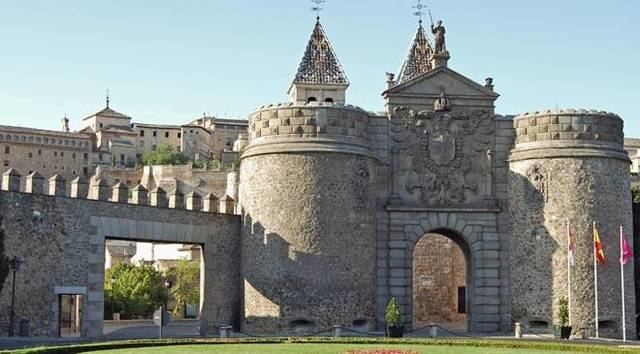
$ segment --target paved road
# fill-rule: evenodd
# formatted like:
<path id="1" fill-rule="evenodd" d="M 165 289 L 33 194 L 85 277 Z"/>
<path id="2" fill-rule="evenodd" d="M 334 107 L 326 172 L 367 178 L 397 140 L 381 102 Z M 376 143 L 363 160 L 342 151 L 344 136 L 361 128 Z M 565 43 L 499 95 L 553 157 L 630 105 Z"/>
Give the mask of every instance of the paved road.
<path id="1" fill-rule="evenodd" d="M 159 334 L 159 327 L 153 324 L 152 321 L 105 321 L 103 331 L 105 339 L 109 340 L 122 339 L 141 339 L 158 338 Z M 177 320 L 171 322 L 163 328 L 163 337 L 168 338 L 173 338 L 196 337 L 200 336 L 199 330 L 200 320 Z"/>

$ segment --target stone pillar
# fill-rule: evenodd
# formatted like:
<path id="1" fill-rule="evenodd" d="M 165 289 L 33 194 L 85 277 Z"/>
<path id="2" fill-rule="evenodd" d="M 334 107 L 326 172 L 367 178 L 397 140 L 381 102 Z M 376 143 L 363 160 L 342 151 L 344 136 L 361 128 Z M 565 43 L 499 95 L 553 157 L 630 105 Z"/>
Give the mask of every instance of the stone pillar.
<path id="1" fill-rule="evenodd" d="M 104 201 L 108 201 L 111 195 L 111 191 L 106 180 L 100 178 L 98 179 L 91 179 L 89 199 Z"/>
<path id="2" fill-rule="evenodd" d="M 132 193 L 132 197 L 131 202 L 132 204 L 141 205 L 147 205 L 148 203 L 148 192 L 146 188 L 140 184 L 139 184 L 133 188 Z"/>
<path id="3" fill-rule="evenodd" d="M 439 67 L 447 67 L 449 58 L 450 60 L 450 56 L 448 52 L 443 52 L 445 53 L 439 53 L 433 54 L 432 59 L 432 65 L 433 69 L 435 69 Z"/>
<path id="4" fill-rule="evenodd" d="M 195 191 L 192 191 L 186 195 L 186 209 L 189 210 L 196 211 L 200 211 L 202 208 L 202 199 L 200 195 Z"/>
<path id="5" fill-rule="evenodd" d="M 66 180 L 56 173 L 54 176 L 50 177 L 48 181 L 49 183 L 49 187 L 48 194 L 54 196 L 65 196 L 66 194 Z"/>
<path id="6" fill-rule="evenodd" d="M 175 189 L 169 196 L 169 208 L 178 209 L 184 209 L 184 194 L 177 189 Z"/>
<path id="7" fill-rule="evenodd" d="M 169 203 L 168 204 L 167 194 L 165 190 L 160 187 L 155 187 L 150 193 L 150 205 L 153 206 L 163 208 L 167 208 Z"/>
<path id="8" fill-rule="evenodd" d="M 78 176 L 73 180 L 72 180 L 70 188 L 71 188 L 70 195 L 71 198 L 87 198 L 88 192 L 88 185 L 87 180 L 83 177 Z"/>
<path id="9" fill-rule="evenodd" d="M 44 177 L 36 171 L 30 174 L 26 178 L 25 185 L 25 189 L 26 193 L 39 194 L 44 194 Z"/>
<path id="10" fill-rule="evenodd" d="M 226 194 L 220 201 L 220 207 L 219 212 L 225 214 L 234 214 L 235 206 L 235 200 Z"/>
<path id="11" fill-rule="evenodd" d="M 511 267 L 512 320 L 527 325 L 532 321 L 545 321 L 550 327 L 558 322 L 558 310 L 561 299 L 567 297 L 567 227 L 574 236 L 575 250 L 575 265 L 571 270 L 572 279 L 571 318 L 574 335 L 584 327 L 594 334 L 593 247 L 593 222 L 595 222 L 609 259 L 605 265 L 598 267 L 600 337 L 622 337 L 620 266 L 618 261 L 619 227 L 623 227 L 630 243 L 634 241 L 630 189 L 629 158 L 624 150 L 623 120 L 618 116 L 607 112 L 578 110 L 555 110 L 521 115 L 512 120 L 517 141 L 509 159 L 509 227 Z M 633 265 L 624 268 L 625 293 L 627 337 L 635 336 L 636 332 Z"/>
<path id="12" fill-rule="evenodd" d="M 7 191 L 20 192 L 20 181 L 21 175 L 15 169 L 11 168 L 2 175 L 2 190 Z"/>
<path id="13" fill-rule="evenodd" d="M 218 212 L 219 200 L 213 193 L 208 193 L 203 199 L 203 211 L 206 212 L 214 212 L 212 213 Z"/>
<path id="14" fill-rule="evenodd" d="M 111 200 L 112 202 L 121 203 L 127 203 L 128 201 L 128 188 L 125 183 L 119 182 L 113 186 L 112 189 L 112 195 Z"/>

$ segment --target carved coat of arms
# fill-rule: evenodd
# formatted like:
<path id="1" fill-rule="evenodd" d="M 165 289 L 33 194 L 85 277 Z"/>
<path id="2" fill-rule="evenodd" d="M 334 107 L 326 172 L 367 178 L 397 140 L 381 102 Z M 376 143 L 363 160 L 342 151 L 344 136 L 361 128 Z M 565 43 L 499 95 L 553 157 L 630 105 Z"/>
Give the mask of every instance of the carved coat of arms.
<path id="1" fill-rule="evenodd" d="M 392 130 L 398 154 L 405 158 L 396 167 L 402 178 L 401 188 L 407 193 L 423 203 L 434 205 L 460 204 L 468 201 L 468 195 L 478 194 L 478 181 L 473 179 L 469 180 L 468 176 L 475 169 L 490 170 L 473 160 L 486 159 L 487 151 L 491 150 L 492 136 L 495 127 L 491 113 L 483 110 L 450 112 L 447 98 L 442 96 L 434 105 L 434 111 L 416 111 L 406 107 L 396 107 L 392 119 Z M 474 171 L 480 173 L 485 171 Z"/>

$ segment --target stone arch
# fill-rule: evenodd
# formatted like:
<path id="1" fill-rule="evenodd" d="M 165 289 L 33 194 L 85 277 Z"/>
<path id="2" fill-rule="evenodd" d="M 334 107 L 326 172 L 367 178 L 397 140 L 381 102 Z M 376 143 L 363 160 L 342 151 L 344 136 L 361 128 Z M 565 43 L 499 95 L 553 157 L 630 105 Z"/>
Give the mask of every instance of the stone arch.
<path id="1" fill-rule="evenodd" d="M 480 211 L 422 212 L 398 214 L 398 222 L 402 222 L 403 241 L 391 243 L 389 256 L 390 260 L 389 295 L 398 298 L 402 308 L 405 328 L 413 328 L 412 323 L 414 317 L 412 293 L 413 289 L 413 254 L 417 242 L 427 233 L 438 233 L 450 238 L 462 249 L 466 259 L 467 279 L 466 300 L 467 330 L 471 332 L 494 332 L 499 330 L 503 320 L 501 316 L 501 298 L 500 257 L 497 224 L 497 214 L 491 211 L 484 210 Z M 392 232 L 392 240 L 401 236 Z"/>
<path id="2" fill-rule="evenodd" d="M 416 272 L 414 258 L 416 255 L 416 248 L 419 243 L 429 237 L 438 236 L 445 238 L 452 241 L 454 245 L 460 249 L 464 262 L 464 282 L 466 291 L 465 302 L 464 306 L 466 310 L 465 317 L 465 328 L 470 331 L 473 327 L 471 321 L 473 310 L 473 303 L 472 299 L 473 287 L 472 267 L 473 261 L 473 254 L 471 246 L 467 241 L 470 237 L 463 234 L 459 231 L 446 227 L 438 227 L 431 229 L 426 229 L 426 231 L 420 234 L 416 233 L 409 240 L 409 248 L 407 251 L 409 257 L 410 271 L 408 278 L 410 285 L 407 290 L 412 293 L 408 298 L 411 304 L 407 307 L 410 312 L 410 316 L 406 316 L 413 326 L 416 315 L 415 310 L 417 305 L 414 301 L 415 291 L 417 284 L 414 284 L 414 277 Z M 439 323 L 439 321 L 434 322 Z"/>

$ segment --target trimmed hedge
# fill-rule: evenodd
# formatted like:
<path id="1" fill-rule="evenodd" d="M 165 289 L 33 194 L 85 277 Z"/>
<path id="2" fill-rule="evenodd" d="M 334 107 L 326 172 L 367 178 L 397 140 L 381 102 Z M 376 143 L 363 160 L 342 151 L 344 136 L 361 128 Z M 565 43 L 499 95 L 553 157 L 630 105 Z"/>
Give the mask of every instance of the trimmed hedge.
<path id="1" fill-rule="evenodd" d="M 214 338 L 192 339 L 140 340 L 107 342 L 60 346 L 40 347 L 2 352 L 7 353 L 44 354 L 81 353 L 91 351 L 121 349 L 128 349 L 182 345 L 264 344 L 284 344 L 288 343 L 305 344 L 363 344 L 378 345 L 391 344 L 452 346 L 510 349 L 532 349 L 544 351 L 561 351 L 585 353 L 607 353 L 640 352 L 640 349 L 619 348 L 617 343 L 609 344 L 604 344 L 600 342 L 590 341 L 570 342 L 549 340 L 512 340 L 502 339 L 498 340 L 482 339 L 432 339 L 410 338 L 395 339 L 383 338 L 349 338 L 317 337 L 301 338 L 295 337 L 281 338 L 276 337 L 272 338 L 238 338 L 220 339 Z"/>

